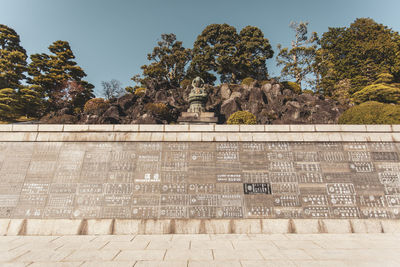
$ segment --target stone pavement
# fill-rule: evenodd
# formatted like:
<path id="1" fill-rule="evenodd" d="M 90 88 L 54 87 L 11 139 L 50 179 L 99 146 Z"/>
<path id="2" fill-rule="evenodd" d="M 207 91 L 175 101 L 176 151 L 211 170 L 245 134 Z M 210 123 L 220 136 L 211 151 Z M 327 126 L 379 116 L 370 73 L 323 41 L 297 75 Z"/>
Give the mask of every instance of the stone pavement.
<path id="1" fill-rule="evenodd" d="M 337 267 L 350 266 L 400 266 L 400 234 L 315 234 L 311 235 L 291 234 L 279 234 L 263 235 L 259 234 L 229 235 L 125 235 L 87 236 L 0 236 L 0 266 L 136 266 L 169 266 L 174 267 L 187 266 L 191 267 L 200 266 L 227 266 L 231 267 L 242 266 L 333 266 Z"/>

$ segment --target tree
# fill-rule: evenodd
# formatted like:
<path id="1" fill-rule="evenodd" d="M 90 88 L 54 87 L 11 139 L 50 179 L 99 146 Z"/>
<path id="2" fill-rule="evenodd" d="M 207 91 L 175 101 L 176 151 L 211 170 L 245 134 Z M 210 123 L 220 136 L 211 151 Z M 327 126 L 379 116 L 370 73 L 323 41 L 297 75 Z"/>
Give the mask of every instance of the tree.
<path id="1" fill-rule="evenodd" d="M 323 92 L 327 95 L 333 95 L 334 85 L 345 79 L 349 80 L 351 86 L 349 94 L 353 94 L 376 80 L 378 75 L 384 72 L 394 75 L 395 79 L 398 81 L 400 77 L 400 35 L 387 27 L 368 18 L 361 18 L 354 21 L 349 27 L 337 28 L 329 28 L 328 32 L 324 33 L 320 41 L 321 48 L 317 52 L 317 60 L 321 76 L 321 85 Z"/>
<path id="2" fill-rule="evenodd" d="M 282 48 L 281 44 L 278 45 L 279 53 L 276 58 L 278 67 L 283 65 L 281 72 L 282 77 L 290 79 L 294 79 L 297 84 L 301 87 L 302 83 L 306 79 L 308 75 L 314 73 L 315 59 L 317 49 L 318 35 L 314 32 L 308 37 L 308 22 L 290 22 L 290 28 L 294 29 L 295 35 L 295 40 L 293 40 L 291 45 L 291 49 L 287 48 Z M 311 80 L 307 81 L 311 85 L 313 84 Z"/>
<path id="3" fill-rule="evenodd" d="M 369 101 L 358 105 L 354 106 L 345 111 L 339 118 L 339 124 L 400 124 L 400 105 L 386 104 L 378 102 L 373 101 Z"/>
<path id="4" fill-rule="evenodd" d="M 272 57 L 273 53 L 269 40 L 265 38 L 261 30 L 256 27 L 250 26 L 244 27 L 238 35 L 236 28 L 227 24 L 211 24 L 205 28 L 195 41 L 193 51 L 193 58 L 190 68 L 189 75 L 193 77 L 199 75 L 208 83 L 212 83 L 217 79 L 212 72 L 219 74 L 221 82 L 227 82 L 236 83 L 241 80 L 248 77 L 256 79 L 266 79 L 267 75 L 266 60 Z"/>
<path id="5" fill-rule="evenodd" d="M 25 49 L 20 45 L 20 38 L 18 34 L 11 28 L 5 25 L 0 24 L 0 89 L 5 88 L 11 88 L 16 90 L 20 87 L 21 81 L 25 79 L 25 75 L 27 62 L 26 61 L 27 57 Z"/>
<path id="6" fill-rule="evenodd" d="M 186 76 L 186 67 L 191 59 L 191 50 L 183 47 L 181 41 L 177 41 L 176 35 L 171 33 L 172 34 L 162 34 L 161 39 L 153 49 L 152 53 L 147 55 L 148 60 L 152 62 L 148 65 L 144 65 L 140 68 L 143 70 L 143 78 L 138 75 L 134 76 L 132 80 L 145 86 L 151 81 L 154 80 L 160 83 L 165 82 L 172 86 L 178 87 L 180 83 Z"/>
<path id="7" fill-rule="evenodd" d="M 101 84 L 103 88 L 102 93 L 102 94 L 107 100 L 121 96 L 124 93 L 124 89 L 122 87 L 122 83 L 115 79 L 110 80 L 112 81 L 102 81 Z"/>
<path id="8" fill-rule="evenodd" d="M 68 42 L 64 41 L 57 41 L 48 47 L 52 54 L 48 55 L 44 53 L 31 55 L 31 62 L 28 67 L 28 73 L 32 76 L 28 81 L 31 85 L 36 85 L 39 92 L 46 103 L 46 111 L 53 111 L 68 103 L 68 105 L 62 107 L 77 108 L 83 108 L 83 105 L 90 99 L 94 97 L 93 92 L 94 86 L 83 79 L 86 75 L 82 68 L 73 60 L 75 57 Z M 67 101 L 64 99 L 70 99 Z"/>
<path id="9" fill-rule="evenodd" d="M 26 77 L 25 75 L 27 62 L 26 61 L 27 57 L 25 49 L 20 44 L 20 37 L 13 29 L 5 25 L 0 24 L 0 116 L 2 120 L 10 120 L 18 115 L 18 109 L 19 103 L 18 94 L 21 94 L 20 90 L 22 89 L 21 83 Z"/>

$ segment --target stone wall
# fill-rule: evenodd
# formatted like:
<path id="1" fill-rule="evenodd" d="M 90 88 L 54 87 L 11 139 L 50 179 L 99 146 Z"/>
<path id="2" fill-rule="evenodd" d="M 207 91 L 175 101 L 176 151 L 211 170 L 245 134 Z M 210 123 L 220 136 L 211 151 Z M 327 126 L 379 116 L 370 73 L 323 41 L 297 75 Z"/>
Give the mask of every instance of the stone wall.
<path id="1" fill-rule="evenodd" d="M 296 233 L 351 232 L 394 232 L 398 230 L 400 214 L 400 125 L 257 125 L 251 126 L 215 125 L 0 125 L 0 234 L 22 234 L 159 233 L 259 233 L 282 232 Z"/>

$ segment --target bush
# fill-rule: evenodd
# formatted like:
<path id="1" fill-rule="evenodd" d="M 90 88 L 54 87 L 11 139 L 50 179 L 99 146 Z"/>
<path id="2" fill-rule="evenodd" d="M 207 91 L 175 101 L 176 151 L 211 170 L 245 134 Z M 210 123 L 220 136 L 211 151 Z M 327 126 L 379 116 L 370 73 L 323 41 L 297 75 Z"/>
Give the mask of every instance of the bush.
<path id="1" fill-rule="evenodd" d="M 169 114 L 169 109 L 166 104 L 162 103 L 147 103 L 144 108 L 145 110 L 150 112 L 154 114 L 156 116 L 164 118 L 167 118 Z"/>
<path id="2" fill-rule="evenodd" d="M 392 104 L 385 104 L 374 101 L 369 101 L 353 107 L 347 110 L 340 116 L 339 120 L 339 124 L 400 124 L 400 106 Z"/>
<path id="3" fill-rule="evenodd" d="M 183 89 L 187 89 L 190 85 L 191 87 L 192 81 L 190 79 L 185 79 L 180 83 L 180 87 Z"/>
<path id="4" fill-rule="evenodd" d="M 257 120 L 255 115 L 247 111 L 237 111 L 230 116 L 227 121 L 227 124 L 246 124 L 248 125 L 257 123 Z"/>
<path id="5" fill-rule="evenodd" d="M 253 78 L 249 77 L 248 77 L 244 79 L 243 78 L 241 85 L 245 85 L 248 86 L 252 85 L 255 81 Z"/>
<path id="6" fill-rule="evenodd" d="M 314 91 L 307 89 L 303 90 L 302 89 L 302 94 L 308 94 L 313 95 L 314 93 Z"/>
<path id="7" fill-rule="evenodd" d="M 388 84 L 380 83 L 378 84 L 374 84 L 367 86 L 358 92 L 354 93 L 352 97 L 355 103 L 361 103 L 369 101 L 376 101 L 384 103 L 400 103 L 400 89 L 394 86 L 395 84 L 390 85 Z"/>
<path id="8" fill-rule="evenodd" d="M 301 94 L 301 90 L 302 92 L 300 85 L 294 82 L 288 81 L 284 81 L 286 82 L 282 82 L 282 84 L 285 89 L 289 89 L 293 91 L 294 93 Z"/>
<path id="9" fill-rule="evenodd" d="M 146 88 L 141 87 L 137 87 L 136 89 L 135 87 L 134 94 L 140 96 L 144 96 L 146 92 Z"/>
<path id="10" fill-rule="evenodd" d="M 85 113 L 98 115 L 100 114 L 109 108 L 109 102 L 102 98 L 93 98 L 86 102 L 84 106 L 84 111 Z"/>

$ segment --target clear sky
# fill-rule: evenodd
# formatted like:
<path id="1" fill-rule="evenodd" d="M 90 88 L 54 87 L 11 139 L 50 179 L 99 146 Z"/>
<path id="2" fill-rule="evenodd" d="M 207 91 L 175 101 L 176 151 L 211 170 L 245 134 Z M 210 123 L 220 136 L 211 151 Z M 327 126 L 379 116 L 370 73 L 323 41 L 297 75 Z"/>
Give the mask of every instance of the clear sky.
<path id="1" fill-rule="evenodd" d="M 208 25 L 214 23 L 227 23 L 236 27 L 238 31 L 248 25 L 258 26 L 270 41 L 275 52 L 278 43 L 288 46 L 293 35 L 288 26 L 291 21 L 306 21 L 310 23 L 309 30 L 321 34 L 331 27 L 347 26 L 358 17 L 369 17 L 380 23 L 385 24 L 396 31 L 400 31 L 400 23 L 399 16 L 400 0 L 246 0 L 97 0 L 0 0 L 0 24 L 5 24 L 15 29 L 21 38 L 22 46 L 27 50 L 28 54 L 48 52 L 47 47 L 55 40 L 65 40 L 69 42 L 79 64 L 88 75 L 86 79 L 95 85 L 98 91 L 101 87 L 101 81 L 116 79 L 126 86 L 135 84 L 129 79 L 135 74 L 141 73 L 140 66 L 147 63 L 146 54 L 150 52 L 163 33 L 175 33 L 178 39 L 182 41 L 185 47 L 191 47 L 198 34 Z M 275 65 L 275 59 L 270 59 L 267 64 L 271 76 L 278 76 L 280 71 Z"/>

